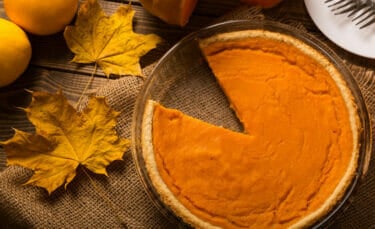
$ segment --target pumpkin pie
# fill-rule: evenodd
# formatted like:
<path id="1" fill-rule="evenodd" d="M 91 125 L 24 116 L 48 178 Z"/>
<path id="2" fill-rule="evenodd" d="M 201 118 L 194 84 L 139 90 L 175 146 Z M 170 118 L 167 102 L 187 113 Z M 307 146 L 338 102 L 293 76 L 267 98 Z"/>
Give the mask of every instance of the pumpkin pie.
<path id="1" fill-rule="evenodd" d="M 187 115 L 178 110 L 167 108 L 154 101 L 148 101 L 143 118 L 142 137 L 143 154 L 151 180 L 164 203 L 186 222 L 197 228 L 298 228 L 311 226 L 327 214 L 343 196 L 356 171 L 359 152 L 359 120 L 356 107 L 352 95 L 340 73 L 325 56 L 300 40 L 284 34 L 262 30 L 248 30 L 221 34 L 200 41 L 200 46 L 203 54 L 223 91 L 244 128 L 244 132 L 240 133 L 207 123 Z"/>

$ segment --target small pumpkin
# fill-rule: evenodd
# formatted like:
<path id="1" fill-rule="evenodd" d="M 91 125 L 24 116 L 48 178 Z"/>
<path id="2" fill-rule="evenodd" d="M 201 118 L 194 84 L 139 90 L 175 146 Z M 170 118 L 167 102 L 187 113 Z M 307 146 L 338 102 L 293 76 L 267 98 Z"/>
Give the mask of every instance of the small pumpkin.
<path id="1" fill-rule="evenodd" d="M 159 17 L 162 20 L 169 24 L 183 26 L 187 24 L 192 13 L 195 7 L 198 0 L 140 0 L 141 3 L 146 10 L 155 16 Z"/>

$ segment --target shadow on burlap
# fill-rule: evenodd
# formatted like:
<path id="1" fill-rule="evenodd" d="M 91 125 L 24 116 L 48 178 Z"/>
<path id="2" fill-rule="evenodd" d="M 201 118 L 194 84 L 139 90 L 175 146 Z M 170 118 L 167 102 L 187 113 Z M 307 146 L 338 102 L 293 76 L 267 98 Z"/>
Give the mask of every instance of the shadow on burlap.
<path id="1" fill-rule="evenodd" d="M 100 196 L 90 183 L 89 179 L 80 170 L 75 180 L 69 185 L 67 190 L 59 189 L 50 196 L 44 190 L 34 187 L 21 185 L 30 178 L 31 172 L 25 169 L 17 167 L 9 167 L 0 173 L 0 214 L 2 227 L 54 228 L 174 228 L 167 219 L 161 214 L 148 197 L 137 173 L 136 168 L 130 152 L 126 152 L 123 161 L 116 162 L 109 166 L 108 171 L 109 177 L 92 174 L 94 181 L 115 205 L 112 209 Z M 292 6 L 297 9 L 281 5 L 278 9 L 263 12 L 255 8 L 243 7 L 226 15 L 218 21 L 234 19 L 266 19 L 277 20 L 292 25 L 296 28 L 312 33 L 331 47 L 341 56 L 351 70 L 361 89 L 367 103 L 372 119 L 375 112 L 375 85 L 374 76 L 375 62 L 354 56 L 340 49 L 325 39 L 316 29 L 310 20 L 303 11 L 304 7 L 300 5 Z M 356 196 L 349 204 L 346 211 L 339 213 L 332 227 L 353 228 L 370 228 L 375 226 L 375 170 L 372 158 L 368 172 L 362 181 Z M 134 104 L 139 91 L 143 84 L 144 80 L 136 77 L 125 77 L 117 80 L 110 81 L 103 87 L 98 90 L 96 94 L 106 96 L 110 105 L 115 109 L 121 112 L 118 125 L 119 134 L 124 137 L 130 138 L 130 131 Z M 147 76 L 154 66 L 149 66 L 143 70 Z M 120 220 L 115 216 L 119 216 Z"/>

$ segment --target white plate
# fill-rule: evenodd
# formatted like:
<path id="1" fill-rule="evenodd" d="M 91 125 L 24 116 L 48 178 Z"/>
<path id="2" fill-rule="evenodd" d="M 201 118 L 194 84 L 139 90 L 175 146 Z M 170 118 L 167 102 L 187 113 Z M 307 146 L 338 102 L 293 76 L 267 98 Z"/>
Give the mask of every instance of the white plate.
<path id="1" fill-rule="evenodd" d="M 340 15 L 336 15 L 329 9 L 327 4 L 324 3 L 324 0 L 305 0 L 305 4 L 308 12 L 316 25 L 321 31 L 322 33 L 339 46 L 348 51 L 361 56 L 369 58 L 375 58 L 375 24 L 372 25 L 360 30 L 358 25 L 357 27 L 351 20 L 352 18 L 348 18 L 347 14 Z"/>

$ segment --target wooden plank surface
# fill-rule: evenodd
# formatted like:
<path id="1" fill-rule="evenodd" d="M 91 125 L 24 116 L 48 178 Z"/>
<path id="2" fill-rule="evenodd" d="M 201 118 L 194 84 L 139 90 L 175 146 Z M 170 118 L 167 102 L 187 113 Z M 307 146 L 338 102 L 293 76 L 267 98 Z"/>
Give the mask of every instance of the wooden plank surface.
<path id="1" fill-rule="evenodd" d="M 6 18 L 5 10 L 4 9 L 3 4 L 3 0 L 0 0 L 0 18 Z"/>
<path id="2" fill-rule="evenodd" d="M 134 22 L 134 30 L 139 33 L 154 33 L 163 38 L 164 42 L 159 49 L 143 59 L 142 64 L 144 66 L 153 62 L 160 58 L 162 54 L 184 36 L 191 32 L 199 29 L 210 24 L 216 18 L 233 9 L 238 5 L 238 1 L 219 0 L 213 8 L 211 0 L 201 0 L 186 27 L 181 27 L 170 25 L 162 22 L 157 18 L 145 11 L 138 1 L 132 1 L 133 7 L 136 12 Z M 33 49 L 33 57 L 31 61 L 32 66 L 77 73 L 90 74 L 93 70 L 93 65 L 80 65 L 70 62 L 74 55 L 67 49 L 62 33 L 59 33 L 51 36 L 39 36 L 29 35 Z M 114 13 L 121 3 L 127 4 L 127 1 L 111 2 L 113 1 L 100 1 L 105 13 L 110 14 Z M 4 0 L 0 0 L 0 17 L 4 17 L 5 15 L 2 5 Z M 97 76 L 104 76 L 103 72 L 99 70 Z M 54 47 L 53 52 L 49 47 Z"/>
<path id="3" fill-rule="evenodd" d="M 184 27 L 169 25 L 145 11 L 138 1 L 132 1 L 133 7 L 136 12 L 134 22 L 134 31 L 145 34 L 154 33 L 163 38 L 163 44 L 142 59 L 141 63 L 143 67 L 148 65 L 156 61 L 173 45 L 182 38 L 188 34 L 212 23 L 221 16 L 239 6 L 239 1 L 231 0 L 217 0 L 214 5 L 212 0 L 200 0 L 188 24 Z M 90 75 L 93 71 L 93 65 L 81 65 L 69 62 L 74 56 L 68 49 L 65 43 L 62 33 L 58 33 L 50 36 L 36 36 L 29 34 L 30 40 L 32 44 L 33 52 L 33 56 L 31 62 L 31 66 L 38 67 L 60 71 L 80 73 Z M 101 4 L 106 14 L 113 14 L 121 3 L 125 4 L 128 2 L 118 0 L 118 2 L 110 1 L 101 1 Z M 2 5 L 3 0 L 0 0 L 0 17 L 4 17 L 5 15 Z M 270 10 L 265 12 L 270 18 L 274 14 L 274 10 Z M 96 76 L 104 77 L 103 72 L 99 69 Z M 289 11 L 284 13 L 290 18 L 294 15 Z M 290 1 L 294 4 L 299 1 Z M 303 1 L 298 2 L 303 5 Z M 53 46 L 53 51 L 49 48 Z"/>

